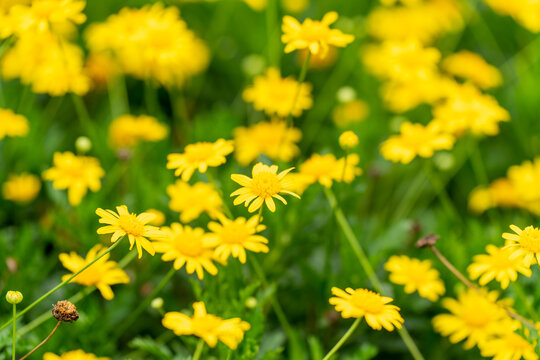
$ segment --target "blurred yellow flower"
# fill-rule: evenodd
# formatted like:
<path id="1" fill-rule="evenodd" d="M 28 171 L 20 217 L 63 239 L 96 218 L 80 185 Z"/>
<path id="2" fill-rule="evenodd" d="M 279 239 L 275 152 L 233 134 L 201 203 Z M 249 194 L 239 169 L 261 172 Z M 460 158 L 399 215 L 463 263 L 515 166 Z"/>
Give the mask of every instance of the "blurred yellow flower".
<path id="1" fill-rule="evenodd" d="M 540 264 L 540 229 L 533 226 L 528 226 L 522 230 L 515 225 L 510 225 L 511 230 L 513 230 L 516 234 L 508 233 L 503 233 L 502 236 L 507 242 L 504 248 L 510 251 L 509 260 L 519 259 L 523 259 L 525 266 L 529 267 L 532 264 L 536 263 Z"/>
<path id="2" fill-rule="evenodd" d="M 411 6 L 420 4 L 425 1 L 423 0 L 380 0 L 380 3 L 385 6 L 393 6 L 399 3 L 400 3 L 406 6 Z"/>
<path id="3" fill-rule="evenodd" d="M 507 15 L 512 17 L 512 18 L 530 31 L 536 33 L 540 32 L 540 3 L 536 0 L 514 0 L 510 1 L 504 0 L 484 0 L 493 10 L 502 15 Z"/>
<path id="4" fill-rule="evenodd" d="M 493 207 L 499 206 L 502 207 L 517 207 L 521 205 L 515 188 L 509 180 L 505 178 L 501 178 L 492 182 L 488 187 L 480 186 L 474 189 L 469 196 L 469 208 L 476 213 L 481 213 Z"/>
<path id="5" fill-rule="evenodd" d="M 349 130 L 342 133 L 339 138 L 339 143 L 342 149 L 347 150 L 353 148 L 357 146 L 359 142 L 359 140 L 357 136 L 354 132 Z"/>
<path id="6" fill-rule="evenodd" d="M 310 0 L 281 0 L 281 3 L 283 7 L 286 11 L 291 13 L 298 14 L 304 11 L 310 4 Z"/>
<path id="7" fill-rule="evenodd" d="M 144 115 L 137 116 L 131 115 L 122 115 L 114 119 L 109 128 L 109 140 L 111 145 L 115 148 L 130 147 L 134 147 L 141 141 L 158 141 L 164 139 L 168 132 L 167 127 L 159 122 L 155 117 Z"/>
<path id="8" fill-rule="evenodd" d="M 249 127 L 238 127 L 234 130 L 235 152 L 235 157 L 240 164 L 244 166 L 257 159 L 259 155 L 267 155 L 271 160 L 288 162 L 298 155 L 300 150 L 297 145 L 303 135 L 300 130 L 287 124 L 285 120 L 274 119 L 269 122 L 260 122 Z"/>
<path id="9" fill-rule="evenodd" d="M 428 158 L 432 156 L 436 150 L 449 150 L 453 147 L 455 140 L 453 136 L 447 133 L 443 132 L 440 126 L 432 122 L 425 126 L 418 124 L 408 122 L 404 122 L 401 126 L 399 135 L 393 135 L 381 144 L 381 153 L 385 159 L 395 162 L 400 162 L 404 164 L 408 164 L 417 156 Z"/>
<path id="10" fill-rule="evenodd" d="M 53 167 L 43 172 L 42 176 L 46 180 L 53 181 L 53 187 L 60 190 L 68 189 L 68 202 L 73 206 L 79 205 L 89 189 L 94 192 L 101 190 L 101 184 L 100 180 L 105 174 L 97 158 L 84 156 L 77 156 L 70 152 L 63 152 L 65 153 L 55 152 L 53 159 Z"/>
<path id="11" fill-rule="evenodd" d="M 420 260 L 415 258 L 411 258 L 405 255 L 390 257 L 384 265 L 385 270 L 390 272 L 389 280 L 395 284 L 404 285 L 405 293 L 410 294 L 417 291 L 420 296 L 434 302 L 438 300 L 440 296 L 444 294 L 445 290 L 444 284 L 440 278 L 439 273 L 436 269 L 432 268 L 432 263 L 428 260 Z"/>
<path id="12" fill-rule="evenodd" d="M 290 190 L 291 184 L 286 175 L 294 168 L 290 168 L 277 174 L 278 166 L 276 165 L 268 166 L 258 162 L 252 169 L 252 178 L 239 174 L 232 174 L 231 179 L 243 187 L 231 193 L 231 197 L 238 196 L 234 201 L 234 205 L 238 205 L 244 202 L 246 207 L 249 206 L 248 211 L 253 213 L 260 208 L 265 203 L 267 207 L 271 212 L 275 212 L 275 203 L 273 198 L 280 200 L 283 204 L 287 204 L 286 200 L 279 193 L 289 194 L 300 199 L 300 196 Z"/>
<path id="13" fill-rule="evenodd" d="M 60 356 L 54 354 L 49 352 L 43 355 L 43 360 L 111 360 L 107 357 L 98 357 L 95 355 L 90 353 L 86 353 L 81 350 L 70 351 L 65 353 Z"/>
<path id="14" fill-rule="evenodd" d="M 170 209 L 180 213 L 180 220 L 184 223 L 188 223 L 198 218 L 204 212 L 208 214 L 211 218 L 215 218 L 223 212 L 223 203 L 220 195 L 212 184 L 202 182 L 198 182 L 192 185 L 179 179 L 174 184 L 167 186 L 167 193 L 171 199 L 169 203 Z"/>
<path id="15" fill-rule="evenodd" d="M 355 40 L 353 35 L 345 34 L 336 29 L 330 29 L 330 25 L 337 21 L 338 17 L 338 13 L 333 11 L 325 14 L 321 21 L 315 20 L 308 18 L 302 23 L 290 16 L 284 16 L 282 26 L 283 34 L 281 38 L 282 42 L 286 44 L 284 52 L 289 53 L 298 49 L 309 49 L 312 54 L 317 54 L 321 51 L 323 57 L 327 54 L 329 46 L 343 47 Z"/>
<path id="16" fill-rule="evenodd" d="M 360 122 L 364 120 L 367 116 L 369 112 L 369 106 L 365 101 L 357 99 L 353 99 L 342 104 L 337 105 L 334 109 L 332 113 L 332 118 L 335 124 L 339 127 L 345 127 L 351 124 Z"/>
<path id="17" fill-rule="evenodd" d="M 93 53 L 88 55 L 84 65 L 84 70 L 86 74 L 90 77 L 93 87 L 98 88 L 106 88 L 108 83 L 119 73 L 118 65 L 109 53 Z"/>
<path id="18" fill-rule="evenodd" d="M 153 242 L 156 252 L 162 253 L 162 261 L 174 261 L 173 267 L 178 270 L 185 265 L 187 273 L 191 274 L 195 272 L 201 281 L 204 277 L 204 273 L 203 269 L 212 275 L 216 275 L 218 271 L 212 260 L 214 256 L 214 250 L 217 243 L 217 239 L 210 239 L 201 228 L 195 228 L 177 223 L 172 223 L 170 227 L 162 227 L 161 229 L 164 233 L 163 237 Z"/>
<path id="19" fill-rule="evenodd" d="M 452 75 L 472 81 L 476 85 L 483 89 L 487 89 L 499 86 L 502 84 L 502 76 L 499 70 L 495 67 L 489 64 L 479 55 L 469 51 L 464 50 L 457 53 L 451 54 L 444 59 L 441 65 L 443 70 Z"/>
<path id="20" fill-rule="evenodd" d="M 245 89 L 242 94 L 244 101 L 253 103 L 254 108 L 259 111 L 263 111 L 270 116 L 276 115 L 281 117 L 294 116 L 300 116 L 304 110 L 311 108 L 313 103 L 311 95 L 311 85 L 305 82 L 300 84 L 294 78 L 290 77 L 282 78 L 278 69 L 274 68 L 268 68 L 265 74 L 257 76 L 254 80 L 253 85 Z"/>
<path id="21" fill-rule="evenodd" d="M 158 226 L 158 227 L 163 225 L 165 223 L 166 219 L 166 217 L 164 213 L 156 209 L 149 209 L 144 212 L 154 215 L 153 221 L 152 219 L 149 223 L 151 225 Z"/>
<path id="22" fill-rule="evenodd" d="M 195 170 L 199 170 L 200 173 L 205 173 L 208 167 L 216 167 L 226 163 L 226 156 L 234 151 L 233 140 L 218 139 L 215 143 L 207 142 L 199 142 L 185 146 L 184 153 L 178 154 L 176 153 L 168 155 L 167 160 L 168 158 L 167 169 L 175 169 L 175 176 L 181 176 L 183 181 L 189 181 Z"/>
<path id="23" fill-rule="evenodd" d="M 14 174 L 10 174 L 7 181 L 2 184 L 2 194 L 4 199 L 17 202 L 21 202 L 23 203 L 33 201 L 39 193 L 41 186 L 41 182 L 39 177 L 28 173 L 22 173 L 18 175 Z"/>
<path id="24" fill-rule="evenodd" d="M 138 215 L 129 212 L 126 205 L 116 206 L 117 213 L 111 210 L 104 210 L 100 208 L 96 209 L 96 214 L 100 216 L 99 223 L 108 225 L 99 228 L 97 231 L 98 234 L 113 234 L 111 240 L 112 244 L 125 235 L 128 237 L 130 244 L 130 250 L 136 245 L 139 259 L 143 256 L 142 248 L 153 256 L 155 253 L 154 245 L 147 239 L 158 239 L 164 236 L 163 232 L 156 227 L 148 225 L 156 216 L 149 213 L 142 213 Z"/>
<path id="25" fill-rule="evenodd" d="M 250 329 L 249 323 L 243 321 L 239 318 L 223 319 L 207 313 L 204 302 L 196 302 L 193 304 L 194 314 L 191 318 L 182 313 L 176 312 L 170 312 L 166 313 L 162 321 L 163 326 L 172 330 L 177 336 L 188 335 L 194 335 L 203 339 L 210 347 L 214 348 L 217 344 L 218 340 L 222 342 L 231 349 L 235 350 L 244 337 L 244 333 Z"/>
<path id="26" fill-rule="evenodd" d="M 483 294 L 478 293 L 472 289 L 468 289 L 458 294 L 457 300 L 452 298 L 446 298 L 442 300 L 442 306 L 449 310 L 452 314 L 441 314 L 434 317 L 432 321 L 435 330 L 443 335 L 449 337 L 450 343 L 457 343 L 465 339 L 464 349 L 469 349 L 476 345 L 481 344 L 496 335 L 502 334 L 514 325 L 515 320 L 511 319 L 502 306 L 496 304 L 498 295 L 495 291 Z"/>
<path id="27" fill-rule="evenodd" d="M 7 136 L 12 137 L 21 137 L 27 135 L 29 131 L 29 126 L 28 121 L 25 116 L 16 114 L 10 109 L 0 109 L 0 140 Z"/>
<path id="28" fill-rule="evenodd" d="M 393 331 L 394 328 L 401 329 L 404 321 L 399 312 L 400 308 L 394 305 L 388 304 L 394 300 L 388 297 L 384 297 L 377 293 L 366 289 L 358 289 L 346 288 L 345 291 L 336 287 L 332 287 L 332 293 L 335 297 L 330 298 L 329 303 L 335 306 L 336 311 L 341 312 L 342 318 L 360 318 L 364 317 L 368 325 L 375 330 L 380 330 L 384 327 L 388 331 Z"/>
<path id="29" fill-rule="evenodd" d="M 540 357 L 536 353 L 535 349 L 536 347 L 536 341 L 532 343 L 527 340 L 522 336 L 512 331 L 508 331 L 500 337 L 492 338 L 479 345 L 482 357 L 492 357 L 493 360 L 517 360 L 521 359 L 530 360 L 536 360 Z"/>
<path id="30" fill-rule="evenodd" d="M 243 265 L 246 261 L 246 250 L 254 252 L 261 252 L 266 253 L 270 250 L 267 245 L 268 241 L 265 237 L 256 234 L 267 227 L 259 223 L 259 219 L 257 215 L 253 216 L 248 220 L 242 217 L 232 220 L 221 215 L 219 218 L 220 223 L 211 222 L 207 225 L 210 232 L 208 238 L 217 242 L 217 246 L 215 250 L 215 257 L 224 263 L 231 255 L 239 260 Z"/>
<path id="31" fill-rule="evenodd" d="M 256 11 L 261 11 L 265 9 L 267 5 L 267 1 L 269 0 L 243 0 L 243 2 L 247 4 L 250 8 Z"/>
<path id="32" fill-rule="evenodd" d="M 515 165 L 510 167 L 507 172 L 507 176 L 515 192 L 517 200 L 520 206 L 536 214 L 540 214 L 540 156 L 531 161 L 526 161 L 519 165 Z"/>
<path id="33" fill-rule="evenodd" d="M 298 51 L 296 56 L 298 65 L 301 66 L 304 64 L 309 54 L 310 58 L 308 65 L 308 69 L 325 69 L 330 67 L 334 65 L 337 61 L 339 52 L 337 48 L 333 46 L 329 46 L 328 50 L 326 54 L 319 52 L 316 54 L 312 54 L 308 48 L 304 49 Z"/>
<path id="34" fill-rule="evenodd" d="M 470 278 L 474 280 L 479 278 L 478 283 L 483 286 L 495 279 L 499 282 L 502 289 L 506 289 L 511 281 L 513 282 L 517 280 L 518 272 L 530 278 L 532 272 L 529 265 L 525 264 L 523 257 L 512 257 L 513 252 L 512 249 L 505 247 L 499 247 L 490 244 L 486 246 L 486 250 L 487 254 L 476 255 L 473 259 L 474 262 L 467 268 Z"/>
<path id="35" fill-rule="evenodd" d="M 125 271 L 117 267 L 117 263 L 113 261 L 109 261 L 110 254 L 106 254 L 89 268 L 78 275 L 71 281 L 86 286 L 96 286 L 105 300 L 111 300 L 115 297 L 110 285 L 123 284 L 127 284 L 130 280 Z M 87 254 L 84 259 L 75 252 L 68 253 L 61 253 L 59 256 L 60 261 L 65 268 L 73 273 L 62 276 L 62 281 L 65 281 L 88 264 L 94 260 L 107 250 L 100 245 L 95 245 Z"/>
<path id="36" fill-rule="evenodd" d="M 332 154 L 328 154 L 322 155 L 318 154 L 314 154 L 300 165 L 299 172 L 302 176 L 305 176 L 305 181 L 311 184 L 317 182 L 326 187 L 331 187 L 334 180 L 335 181 L 344 181 L 348 183 L 352 182 L 356 176 L 361 175 L 362 170 L 356 166 L 359 162 L 359 158 L 357 154 L 351 154 L 347 156 L 347 161 L 343 158 L 338 159 Z"/>

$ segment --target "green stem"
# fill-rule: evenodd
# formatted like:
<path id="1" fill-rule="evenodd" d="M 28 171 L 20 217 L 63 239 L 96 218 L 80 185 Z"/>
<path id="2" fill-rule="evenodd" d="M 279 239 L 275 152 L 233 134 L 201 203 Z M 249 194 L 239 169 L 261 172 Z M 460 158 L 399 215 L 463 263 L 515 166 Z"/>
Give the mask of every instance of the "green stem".
<path id="1" fill-rule="evenodd" d="M 118 246 L 121 241 L 121 239 L 114 243 L 105 251 L 101 254 L 95 259 L 86 265 L 81 269 L 77 272 L 64 281 L 59 284 L 36 300 L 20 312 L 19 312 L 15 318 L 3 324 L 0 328 L 0 330 L 5 328 L 29 311 L 37 305 L 42 301 L 61 288 L 67 284 L 77 276 L 96 262 L 109 253 L 116 247 Z"/>
<path id="2" fill-rule="evenodd" d="M 512 286 L 516 293 L 520 299 L 524 304 L 529 314 L 534 321 L 536 322 L 540 321 L 537 313 L 522 286 L 520 283 L 514 281 L 513 283 L 512 281 Z"/>
<path id="3" fill-rule="evenodd" d="M 159 108 L 159 104 L 157 90 L 152 81 L 147 79 L 145 82 L 144 92 L 145 106 L 148 114 L 153 116 L 157 115 L 158 110 Z"/>
<path id="4" fill-rule="evenodd" d="M 348 339 L 353 333 L 359 325 L 361 321 L 361 318 L 357 318 L 348 330 L 341 338 L 336 344 L 326 355 L 322 360 L 329 360 L 341 347 Z"/>
<path id="5" fill-rule="evenodd" d="M 276 25 L 277 8 L 276 4 L 277 0 L 268 0 L 266 8 L 266 21 L 267 43 L 268 61 L 269 65 L 275 67 L 279 67 L 279 56 L 280 52 L 276 45 L 274 34 L 277 32 Z"/>
<path id="6" fill-rule="evenodd" d="M 204 340 L 201 338 L 198 343 L 195 351 L 193 356 L 191 360 L 199 360 L 202 354 L 204 347 Z"/>
<path id="7" fill-rule="evenodd" d="M 16 315 L 16 304 L 13 304 L 13 321 L 12 319 L 13 325 L 13 333 L 12 352 L 12 360 L 15 360 L 16 358 Z"/>
<path id="8" fill-rule="evenodd" d="M 311 57 L 311 52 L 308 52 L 308 53 L 304 62 L 302 66 L 301 71 L 299 76 L 295 94 L 289 113 L 287 117 L 287 126 L 288 128 L 293 125 L 292 124 L 293 111 L 301 91 L 302 85 L 306 77 Z"/>

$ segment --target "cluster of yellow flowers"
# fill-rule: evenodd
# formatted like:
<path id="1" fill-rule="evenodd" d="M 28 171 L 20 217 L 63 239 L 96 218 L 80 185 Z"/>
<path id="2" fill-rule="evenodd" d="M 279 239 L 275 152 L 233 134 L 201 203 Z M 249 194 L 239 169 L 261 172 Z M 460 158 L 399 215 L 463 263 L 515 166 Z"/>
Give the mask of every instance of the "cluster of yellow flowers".
<path id="1" fill-rule="evenodd" d="M 64 353 L 60 356 L 49 352 L 43 355 L 43 360 L 111 360 L 107 357 L 98 357 L 93 354 L 87 353 L 81 350 L 74 350 L 76 351 L 71 351 Z"/>
<path id="2" fill-rule="evenodd" d="M 535 0 L 515 0 L 511 1 L 499 0 L 484 0 L 493 10 L 502 15 L 510 16 L 516 21 L 532 32 L 537 33 L 540 31 L 540 4 Z"/>

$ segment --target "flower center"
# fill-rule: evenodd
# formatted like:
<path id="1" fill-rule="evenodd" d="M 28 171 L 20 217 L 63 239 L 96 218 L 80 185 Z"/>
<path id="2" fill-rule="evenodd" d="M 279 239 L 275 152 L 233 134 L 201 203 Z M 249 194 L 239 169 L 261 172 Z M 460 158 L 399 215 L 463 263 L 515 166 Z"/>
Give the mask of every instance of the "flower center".
<path id="1" fill-rule="evenodd" d="M 261 172 L 254 177 L 252 183 L 253 191 L 257 196 L 265 199 L 279 193 L 281 189 L 281 186 L 277 175 L 270 172 Z"/>
<path id="2" fill-rule="evenodd" d="M 327 26 L 319 21 L 315 21 L 308 27 L 304 26 L 301 33 L 301 38 L 309 42 L 316 42 L 321 40 L 325 38 L 329 30 Z"/>
<path id="3" fill-rule="evenodd" d="M 222 321 L 220 318 L 210 314 L 207 314 L 201 317 L 193 317 L 192 322 L 192 326 L 194 330 L 197 334 L 205 335 L 215 333 L 219 326 L 221 325 Z"/>
<path id="4" fill-rule="evenodd" d="M 212 143 L 199 143 L 197 144 L 193 144 L 186 147 L 185 155 L 189 163 L 190 162 L 203 162 L 208 160 L 215 152 L 214 148 Z"/>
<path id="5" fill-rule="evenodd" d="M 374 313 L 374 314 L 382 312 L 384 308 L 384 304 L 381 299 L 380 295 L 368 290 L 362 289 L 357 289 L 352 296 L 352 301 L 354 306 L 365 311 L 369 313 Z"/>
<path id="6" fill-rule="evenodd" d="M 225 225 L 221 231 L 220 238 L 223 243 L 230 244 L 243 244 L 248 238 L 250 234 L 249 229 L 244 224 L 230 223 L 232 224 Z"/>
<path id="7" fill-rule="evenodd" d="M 123 229 L 127 233 L 136 236 L 142 236 L 144 232 L 144 226 L 137 218 L 135 214 L 129 214 L 125 215 L 120 215 L 118 222 L 119 227 Z"/>
<path id="8" fill-rule="evenodd" d="M 201 242 L 201 238 L 188 234 L 185 233 L 177 235 L 174 239 L 174 243 L 177 250 L 182 254 L 189 257 L 198 257 L 203 253 L 204 249 Z"/>
<path id="9" fill-rule="evenodd" d="M 527 226 L 523 231 L 520 236 L 519 242 L 522 247 L 531 252 L 540 253 L 540 229 L 532 226 Z"/>

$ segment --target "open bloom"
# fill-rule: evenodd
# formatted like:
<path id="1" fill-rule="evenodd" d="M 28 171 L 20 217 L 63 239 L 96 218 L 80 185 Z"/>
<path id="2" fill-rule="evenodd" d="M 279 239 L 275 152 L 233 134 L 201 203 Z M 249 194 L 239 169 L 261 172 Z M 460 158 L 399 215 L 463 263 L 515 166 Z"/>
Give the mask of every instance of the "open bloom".
<path id="1" fill-rule="evenodd" d="M 66 152 L 62 153 L 56 152 L 53 158 L 53 167 L 43 172 L 43 179 L 53 181 L 53 187 L 62 190 L 67 189 L 69 203 L 74 206 L 79 205 L 89 189 L 95 192 L 101 189 L 101 184 L 100 180 L 105 174 L 97 158 L 84 156 L 77 156 L 70 152 Z"/>
<path id="2" fill-rule="evenodd" d="M 117 267 L 117 263 L 113 261 L 109 261 L 110 254 L 106 254 L 89 268 L 85 270 L 74 278 L 71 282 L 75 282 L 85 286 L 96 286 L 106 300 L 111 300 L 115 297 L 110 285 L 129 283 L 130 280 L 125 271 Z M 95 245 L 88 253 L 84 259 L 75 252 L 68 253 L 63 253 L 59 255 L 59 259 L 64 267 L 73 273 L 61 277 L 63 282 L 94 260 L 106 250 L 100 245 Z"/>
<path id="3" fill-rule="evenodd" d="M 509 259 L 523 258 L 525 266 L 529 266 L 537 261 L 540 265 L 540 229 L 532 226 L 528 226 L 523 230 L 515 225 L 510 225 L 510 227 L 516 234 L 508 233 L 503 233 L 502 237 L 508 241 L 505 248 L 510 250 L 511 252 Z"/>
<path id="4" fill-rule="evenodd" d="M 154 142 L 164 139 L 168 131 L 167 127 L 159 122 L 155 117 L 144 115 L 137 116 L 129 115 L 122 115 L 114 119 L 109 128 L 109 139 L 110 143 L 114 148 L 133 147 L 142 141 L 150 141 Z"/>
<path id="5" fill-rule="evenodd" d="M 183 226 L 178 223 L 172 223 L 170 227 L 161 227 L 165 236 L 154 242 L 154 247 L 158 253 L 162 253 L 162 261 L 174 261 L 173 267 L 177 270 L 186 265 L 186 271 L 190 274 L 196 272 L 199 279 L 203 280 L 204 276 L 203 269 L 212 275 L 216 275 L 218 271 L 212 260 L 214 256 L 214 249 L 218 240 L 207 237 L 203 229 L 199 228 L 192 228 L 189 226 Z"/>
<path id="6" fill-rule="evenodd" d="M 329 303 L 335 306 L 336 311 L 340 311 L 343 318 L 360 318 L 364 317 L 368 325 L 375 330 L 380 330 L 384 327 L 388 331 L 394 330 L 394 328 L 401 329 L 404 321 L 399 312 L 400 308 L 394 305 L 388 304 L 394 300 L 388 297 L 384 297 L 377 293 L 366 289 L 358 289 L 346 288 L 345 291 L 334 286 L 331 293 L 337 297 L 330 298 Z"/>
<path id="7" fill-rule="evenodd" d="M 246 263 L 246 250 L 254 252 L 260 252 L 267 253 L 269 250 L 267 245 L 268 241 L 265 237 L 255 234 L 264 230 L 265 226 L 259 223 L 257 214 L 248 220 L 242 217 L 232 220 L 228 219 L 222 215 L 219 218 L 220 223 L 215 222 L 211 222 L 207 225 L 210 231 L 209 238 L 217 242 L 217 246 L 215 250 L 215 257 L 222 261 L 226 261 L 230 255 L 238 259 L 242 263 Z"/>
<path id="8" fill-rule="evenodd" d="M 362 174 L 362 170 L 357 166 L 359 162 L 359 156 L 356 154 L 350 154 L 343 158 L 338 159 L 332 154 L 328 154 L 322 155 L 318 154 L 314 154 L 300 165 L 299 173 L 304 177 L 304 181 L 310 184 L 317 182 L 326 187 L 331 187 L 333 182 L 334 181 L 350 183 L 358 176 Z"/>
<path id="9" fill-rule="evenodd" d="M 235 174 L 231 174 L 231 179 L 242 186 L 242 187 L 231 194 L 231 197 L 238 196 L 234 201 L 234 205 L 238 205 L 244 202 L 246 207 L 249 206 L 248 211 L 253 213 L 260 208 L 264 202 L 271 212 L 275 212 L 275 203 L 273 197 L 286 204 L 286 200 L 279 193 L 288 194 L 300 198 L 296 193 L 288 190 L 291 186 L 290 181 L 285 177 L 294 168 L 290 168 L 277 174 L 278 166 L 276 165 L 268 166 L 258 162 L 253 168 L 252 173 L 252 179 L 245 175 Z"/>
<path id="10" fill-rule="evenodd" d="M 500 72 L 496 67 L 489 64 L 478 54 L 468 51 L 460 51 L 460 52 L 452 54 L 445 58 L 442 64 L 442 68 L 447 72 L 453 75 L 464 78 L 471 81 L 476 85 L 483 89 L 487 89 L 496 87 L 502 84 L 502 76 Z"/>
<path id="11" fill-rule="evenodd" d="M 95 355 L 90 353 L 86 353 L 81 350 L 70 351 L 65 353 L 60 356 L 49 352 L 43 355 L 43 360 L 110 360 L 110 358 L 104 357 L 98 357 Z"/>
<path id="12" fill-rule="evenodd" d="M 198 182 L 192 185 L 179 179 L 175 183 L 167 186 L 167 193 L 171 199 L 169 203 L 170 209 L 180 213 L 180 220 L 184 223 L 188 223 L 198 218 L 202 213 L 206 213 L 213 219 L 223 212 L 223 203 L 221 197 L 213 185 L 202 182 Z"/>
<path id="13" fill-rule="evenodd" d="M 24 203 L 32 201 L 39 193 L 41 187 L 41 183 L 39 177 L 28 173 L 23 173 L 18 175 L 14 174 L 10 174 L 7 181 L 2 184 L 2 196 L 7 200 Z"/>
<path id="14" fill-rule="evenodd" d="M 96 214 L 100 217 L 99 222 L 108 225 L 102 227 L 97 230 L 97 234 L 113 234 L 111 238 L 111 242 L 115 242 L 120 238 L 127 235 L 130 243 L 130 251 L 135 243 L 138 253 L 138 257 L 142 258 L 142 248 L 153 256 L 155 254 L 154 245 L 146 238 L 154 239 L 159 238 L 164 235 L 156 226 L 146 225 L 155 219 L 155 215 L 148 213 L 142 213 L 138 215 L 129 212 L 126 205 L 116 206 L 117 213 L 111 210 L 104 210 L 100 208 L 96 209 Z"/>
<path id="15" fill-rule="evenodd" d="M 166 313 L 162 321 L 163 326 L 172 330 L 177 336 L 188 335 L 194 335 L 203 339 L 212 348 L 217 345 L 218 340 L 222 342 L 230 348 L 234 350 L 242 340 L 245 332 L 250 329 L 250 324 L 238 318 L 224 319 L 207 313 L 205 305 L 202 301 L 193 303 L 194 315 L 191 317 L 179 312 L 170 312 Z"/>
<path id="16" fill-rule="evenodd" d="M 234 148 L 232 140 L 218 139 L 215 143 L 207 142 L 200 142 L 188 145 L 184 148 L 184 153 L 178 154 L 169 154 L 167 166 L 168 169 L 175 169 L 175 176 L 181 176 L 183 181 L 188 181 L 191 177 L 195 170 L 199 170 L 201 173 L 205 173 L 208 167 L 216 167 L 225 163 L 226 161 L 226 156 L 232 152 Z"/>
<path id="17" fill-rule="evenodd" d="M 336 29 L 330 29 L 330 25 L 337 21 L 339 15 L 333 11 L 325 14 L 321 21 L 313 20 L 308 18 L 302 23 L 290 16 L 284 16 L 282 26 L 283 34 L 281 38 L 282 42 L 286 44 L 285 53 L 289 53 L 298 49 L 309 49 L 312 54 L 317 54 L 321 51 L 323 56 L 327 54 L 330 45 L 338 47 L 343 47 L 355 40 L 353 35 L 345 34 Z"/>
<path id="18" fill-rule="evenodd" d="M 504 335 L 488 340 L 482 344 L 480 344 L 481 354 L 484 357 L 493 357 L 492 360 L 517 360 L 521 359 L 530 360 L 536 360 L 540 357 L 536 353 L 535 349 L 536 345 L 536 342 L 532 343 L 522 336 L 512 331 L 508 331 Z"/>
<path id="19" fill-rule="evenodd" d="M 29 131 L 29 127 L 28 120 L 23 115 L 15 114 L 12 110 L 0 108 L 0 140 L 7 136 L 10 137 L 21 137 L 26 135 Z"/>

